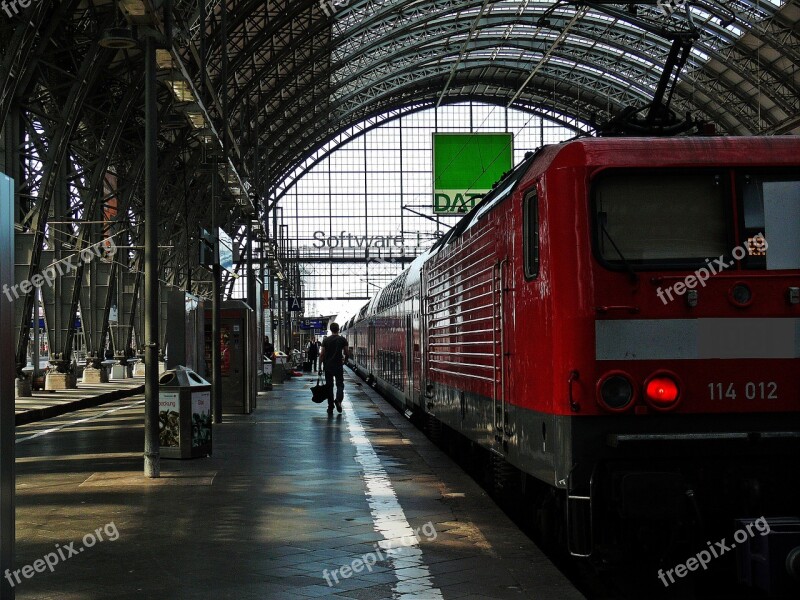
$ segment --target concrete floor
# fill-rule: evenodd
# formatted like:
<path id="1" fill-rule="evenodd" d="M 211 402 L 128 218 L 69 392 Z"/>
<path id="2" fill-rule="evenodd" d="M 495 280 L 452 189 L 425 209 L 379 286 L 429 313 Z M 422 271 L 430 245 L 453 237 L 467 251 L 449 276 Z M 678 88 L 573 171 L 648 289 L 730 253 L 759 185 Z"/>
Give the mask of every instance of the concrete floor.
<path id="1" fill-rule="evenodd" d="M 583 598 L 468 477 L 372 390 L 348 377 L 344 414 L 327 417 L 324 406 L 310 402 L 311 377 L 292 380 L 259 397 L 259 407 L 252 415 L 228 417 L 214 429 L 214 457 L 184 461 L 162 460 L 162 477 L 156 481 L 142 478 L 142 398 L 137 397 L 18 428 L 17 565 L 21 582 L 15 586 L 18 600 L 187 599 L 401 598 L 446 599 L 524 598 L 569 600 Z M 47 556 L 54 568 L 36 572 L 37 560 Z"/>
<path id="2" fill-rule="evenodd" d="M 78 382 L 76 388 L 67 390 L 51 391 L 34 390 L 30 397 L 15 397 L 15 410 L 17 426 L 55 417 L 70 412 L 100 405 L 115 400 L 129 397 L 143 392 L 144 381 L 143 377 L 122 380 L 113 380 L 109 383 L 97 384 Z"/>

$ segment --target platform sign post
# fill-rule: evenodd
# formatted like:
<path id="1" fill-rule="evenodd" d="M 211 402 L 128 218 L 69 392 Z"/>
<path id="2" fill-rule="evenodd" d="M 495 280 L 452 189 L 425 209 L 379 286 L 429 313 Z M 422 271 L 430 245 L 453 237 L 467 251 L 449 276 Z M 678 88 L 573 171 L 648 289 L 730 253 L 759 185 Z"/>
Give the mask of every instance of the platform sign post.
<path id="1" fill-rule="evenodd" d="M 513 164 L 513 138 L 511 133 L 471 133 L 467 134 L 433 133 L 433 195 L 434 213 L 441 214 L 454 214 L 465 213 L 471 210 Z"/>
<path id="2" fill-rule="evenodd" d="M 291 296 L 287 296 L 288 312 L 301 312 L 302 310 L 300 298 Z"/>
<path id="3" fill-rule="evenodd" d="M 0 599 L 5 600 L 14 600 L 14 590 L 10 583 L 2 574 L 14 570 L 15 543 L 15 403 L 14 382 L 16 375 L 14 345 L 14 336 L 8 334 L 0 335 L 0 356 L 4 357 L 0 362 L 0 580 Z M 14 283 L 14 191 L 13 180 L 5 175 L 0 174 L 0 289 L 7 284 L 10 288 Z M 0 332 L 14 332 L 14 303 L 8 300 L 4 295 L 0 295 Z"/>

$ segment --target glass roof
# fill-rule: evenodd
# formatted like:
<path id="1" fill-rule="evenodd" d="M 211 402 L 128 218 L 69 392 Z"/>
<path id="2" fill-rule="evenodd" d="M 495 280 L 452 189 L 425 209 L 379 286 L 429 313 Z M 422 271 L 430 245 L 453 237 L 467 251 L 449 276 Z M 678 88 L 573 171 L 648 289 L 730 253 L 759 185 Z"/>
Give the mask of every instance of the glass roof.
<path id="1" fill-rule="evenodd" d="M 227 0 L 224 35 L 220 35 L 222 0 L 207 4 L 208 19 L 202 29 L 194 2 L 176 2 L 177 11 L 184 11 L 188 32 L 184 52 L 188 61 L 196 60 L 202 30 L 206 32 L 207 69 L 216 89 L 226 88 L 232 123 L 257 115 L 256 134 L 260 138 L 241 145 L 267 165 L 271 195 L 280 192 L 275 186 L 329 144 L 349 139 L 343 132 L 387 112 L 474 100 L 546 114 L 553 113 L 570 122 L 584 125 L 607 120 L 629 106 L 642 107 L 651 102 L 674 38 L 694 37 L 692 48 L 673 91 L 673 110 L 716 124 L 717 131 L 728 134 L 780 134 L 800 131 L 800 98 L 797 73 L 800 60 L 797 27 L 800 11 L 797 3 L 762 0 L 691 0 L 670 13 L 652 2 L 584 4 L 522 0 L 282 0 L 266 3 Z"/>

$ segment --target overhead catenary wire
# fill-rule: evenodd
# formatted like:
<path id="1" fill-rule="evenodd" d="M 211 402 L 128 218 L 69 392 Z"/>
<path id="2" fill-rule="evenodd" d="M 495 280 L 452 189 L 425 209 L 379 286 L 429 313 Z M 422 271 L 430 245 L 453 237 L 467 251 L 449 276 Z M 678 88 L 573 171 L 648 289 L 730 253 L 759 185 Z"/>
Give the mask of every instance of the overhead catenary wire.
<path id="1" fill-rule="evenodd" d="M 466 39 L 462 45 L 459 55 L 452 67 L 447 81 L 444 87 L 440 93 L 435 106 L 438 109 L 455 76 L 457 69 L 467 52 L 469 44 L 472 40 L 476 30 L 489 4 L 489 0 L 484 0 L 478 15 L 474 20 L 471 26 Z"/>
<path id="2" fill-rule="evenodd" d="M 576 22 L 588 13 L 588 7 L 580 7 L 575 13 L 548 50 L 542 57 L 504 109 L 508 110 L 524 90 L 527 85 L 544 65 L 549 57 L 558 45 L 563 42 Z M 497 160 L 497 155 L 489 164 L 485 166 L 465 190 L 467 192 L 471 191 L 476 183 Z M 493 106 L 478 126 L 471 133 L 471 138 L 476 136 L 478 132 L 499 106 Z M 533 113 L 531 117 L 512 135 L 512 141 L 503 148 L 505 149 L 513 143 L 513 138 L 523 130 L 537 114 Z M 445 167 L 446 170 L 468 146 L 466 142 Z M 546 10 L 542 17 L 553 12 L 561 4 L 557 2 Z M 534 40 L 544 27 L 541 19 L 533 35 Z"/>

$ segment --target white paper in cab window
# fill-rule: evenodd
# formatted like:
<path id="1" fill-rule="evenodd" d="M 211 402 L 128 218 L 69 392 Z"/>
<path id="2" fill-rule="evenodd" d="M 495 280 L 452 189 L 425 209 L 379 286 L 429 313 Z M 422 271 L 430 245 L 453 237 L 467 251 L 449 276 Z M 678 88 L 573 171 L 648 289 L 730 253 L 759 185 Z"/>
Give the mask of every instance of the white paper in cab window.
<path id="1" fill-rule="evenodd" d="M 765 237 L 768 245 L 767 254 L 767 270 L 794 269 L 800 269 L 800 181 L 763 182 L 763 196 L 765 219 Z"/>

